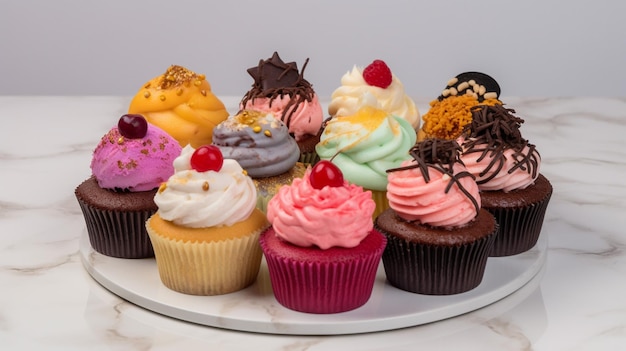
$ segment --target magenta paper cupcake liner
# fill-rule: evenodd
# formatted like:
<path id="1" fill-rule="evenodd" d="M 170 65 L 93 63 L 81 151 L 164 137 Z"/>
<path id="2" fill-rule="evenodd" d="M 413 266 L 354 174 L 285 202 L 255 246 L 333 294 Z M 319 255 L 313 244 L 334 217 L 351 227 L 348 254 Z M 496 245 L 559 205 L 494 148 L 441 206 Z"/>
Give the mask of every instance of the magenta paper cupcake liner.
<path id="1" fill-rule="evenodd" d="M 399 289 L 414 293 L 429 295 L 449 295 L 469 291 L 481 283 L 489 254 L 498 231 L 497 226 L 494 232 L 472 243 L 459 246 L 441 246 L 412 243 L 394 236 L 386 234 L 388 241 L 387 246 L 383 254 L 382 259 L 388 282 Z"/>
<path id="2" fill-rule="evenodd" d="M 495 257 L 510 256 L 525 252 L 535 246 L 540 235 L 545 215 L 552 192 L 550 192 L 543 200 L 522 208 L 493 208 L 483 207 L 493 214 L 500 227 L 500 230 L 491 251 L 490 256 Z"/>
<path id="3" fill-rule="evenodd" d="M 119 211 L 101 210 L 90 206 L 82 200 L 78 199 L 79 204 L 85 219 L 88 234 L 91 245 L 95 251 L 107 256 L 132 259 L 154 257 L 154 252 L 145 227 L 146 220 L 156 211 L 152 210 L 123 212 Z"/>
<path id="4" fill-rule="evenodd" d="M 381 235 L 380 239 L 383 243 L 377 249 L 349 260 L 318 260 L 314 258 L 304 257 L 300 260 L 274 255 L 272 249 L 268 249 L 268 245 L 263 234 L 261 238 L 261 246 L 265 255 L 275 298 L 283 306 L 292 310 L 309 313 L 324 314 L 343 312 L 355 309 L 365 304 L 370 299 L 382 253 L 386 242 L 385 238 Z M 315 252 L 319 253 L 319 249 L 312 248 Z"/>

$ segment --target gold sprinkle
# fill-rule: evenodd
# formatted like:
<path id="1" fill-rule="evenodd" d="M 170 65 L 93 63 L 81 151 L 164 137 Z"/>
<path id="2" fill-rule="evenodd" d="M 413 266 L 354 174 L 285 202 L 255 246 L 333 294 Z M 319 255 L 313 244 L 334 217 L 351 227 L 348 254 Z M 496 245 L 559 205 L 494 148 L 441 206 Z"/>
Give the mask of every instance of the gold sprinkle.
<path id="1" fill-rule="evenodd" d="M 160 95 L 159 98 L 161 101 L 165 101 L 166 100 L 166 96 L 164 95 Z"/>
<path id="2" fill-rule="evenodd" d="M 256 133 L 260 133 L 262 129 L 261 126 L 257 126 L 259 125 L 253 127 L 253 131 Z"/>
<path id="3" fill-rule="evenodd" d="M 175 77 L 172 75 L 168 75 L 167 77 L 166 75 L 166 80 L 167 80 L 171 82 L 175 81 Z"/>
<path id="4" fill-rule="evenodd" d="M 206 181 L 205 181 L 202 186 L 202 188 L 204 191 L 208 191 L 209 189 L 209 183 Z"/>
<path id="5" fill-rule="evenodd" d="M 264 133 L 265 136 L 270 137 L 271 137 L 271 131 L 269 130 L 265 130 Z"/>
<path id="6" fill-rule="evenodd" d="M 458 78 L 455 77 L 455 78 L 450 79 L 447 84 L 448 86 L 452 86 L 458 82 Z"/>
<path id="7" fill-rule="evenodd" d="M 194 85 L 196 86 L 200 86 L 202 83 L 203 82 L 199 80 L 195 80 L 197 81 L 194 81 Z"/>
<path id="8" fill-rule="evenodd" d="M 246 170 L 242 170 L 242 175 L 243 173 L 246 177 L 248 174 L 248 172 Z"/>
<path id="9" fill-rule="evenodd" d="M 122 136 L 120 136 L 117 141 L 118 145 L 119 143 L 120 145 L 124 143 L 124 137 Z"/>
<path id="10" fill-rule="evenodd" d="M 206 96 L 206 90 L 201 90 L 201 94 L 204 96 Z"/>
<path id="11" fill-rule="evenodd" d="M 206 78 L 207 77 L 203 74 L 199 74 L 198 77 L 199 80 L 205 80 Z"/>
<path id="12" fill-rule="evenodd" d="M 181 96 L 183 94 L 183 90 L 182 88 L 178 88 L 176 91 L 176 94 L 177 96 Z"/>
<path id="13" fill-rule="evenodd" d="M 145 91 L 147 92 L 144 92 L 143 96 L 146 98 L 148 98 L 152 95 L 151 94 L 149 91 Z"/>
<path id="14" fill-rule="evenodd" d="M 493 92 L 490 92 L 486 93 L 482 96 L 486 99 L 496 99 L 497 97 L 497 93 Z"/>
<path id="15" fill-rule="evenodd" d="M 161 185 L 159 187 L 158 192 L 161 193 L 165 191 L 167 187 L 167 184 L 165 183 L 161 183 Z"/>
<path id="16" fill-rule="evenodd" d="M 144 84 L 144 88 L 148 89 L 149 87 L 150 89 L 151 83 L 148 82 L 145 86 Z"/>

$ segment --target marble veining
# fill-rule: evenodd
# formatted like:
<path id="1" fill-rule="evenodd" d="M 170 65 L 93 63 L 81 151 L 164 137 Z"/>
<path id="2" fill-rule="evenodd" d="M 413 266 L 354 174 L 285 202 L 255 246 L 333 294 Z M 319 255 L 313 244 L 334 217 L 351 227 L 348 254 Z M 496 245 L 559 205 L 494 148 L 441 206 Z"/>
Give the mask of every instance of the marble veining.
<path id="1" fill-rule="evenodd" d="M 549 178 L 555 188 L 542 231 L 548 240 L 548 260 L 541 275 L 508 297 L 468 314 L 421 326 L 368 334 L 335 336 L 297 336 L 256 334 L 202 326 L 159 315 L 124 301 L 95 282 L 85 270 L 78 255 L 78 242 L 86 227 L 73 194 L 74 187 L 89 176 L 90 154 L 100 138 L 124 112 L 129 101 L 128 97 L 55 97 L 13 96 L 0 98 L 0 117 L 6 124 L 0 131 L 0 344 L 3 350 L 170 350 L 209 348 L 221 350 L 330 350 L 343 349 L 376 350 L 451 349 L 474 350 L 622 350 L 626 342 L 626 261 L 624 229 L 626 225 L 626 98 L 579 97 L 575 98 L 502 98 L 524 121 L 522 134 L 537 146 L 542 156 L 542 173 Z M 254 305 L 254 301 L 231 301 L 224 309 L 239 309 Z M 417 99 L 421 114 L 427 110 L 428 99 Z M 236 106 L 236 97 L 225 97 L 226 106 Z M 273 317 L 278 312 L 270 309 L 266 312 Z"/>

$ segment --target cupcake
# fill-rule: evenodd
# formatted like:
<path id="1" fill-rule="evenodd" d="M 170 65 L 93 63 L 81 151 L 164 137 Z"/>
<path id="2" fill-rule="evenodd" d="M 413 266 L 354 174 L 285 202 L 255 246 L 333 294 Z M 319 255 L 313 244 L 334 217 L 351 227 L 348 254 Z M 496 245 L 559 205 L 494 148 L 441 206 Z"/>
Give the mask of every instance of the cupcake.
<path id="1" fill-rule="evenodd" d="M 312 168 L 308 168 L 304 178 L 295 179 L 292 185 L 282 187 L 274 198 L 269 202 L 267 216 L 272 226 L 261 235 L 260 243 L 266 259 L 275 298 L 282 306 L 296 311 L 321 314 L 337 313 L 355 309 L 365 304 L 370 298 L 381 256 L 387 240 L 373 228 L 372 217 L 375 205 L 367 191 L 344 180 L 340 171 L 330 161 L 321 161 Z"/>
<path id="2" fill-rule="evenodd" d="M 162 74 L 152 79 L 142 86 L 131 101 L 128 111 L 134 113 L 143 114 L 149 122 L 164 130 L 177 140 L 182 148 L 188 144 L 195 148 L 210 143 L 213 129 L 216 125 L 228 117 L 228 113 L 224 105 L 211 91 L 211 86 L 203 74 L 197 74 L 181 66 L 172 65 Z"/>
<path id="3" fill-rule="evenodd" d="M 363 69 L 354 65 L 352 69 L 341 77 L 341 85 L 332 93 L 328 111 L 331 117 L 353 116 L 362 106 L 370 106 L 387 112 L 403 119 L 410 123 L 415 130 L 419 130 L 420 122 L 420 114 L 414 102 L 405 92 L 403 83 L 391 71 L 385 62 L 381 60 L 375 60 Z"/>
<path id="4" fill-rule="evenodd" d="M 230 117 L 216 126 L 213 134 L 212 143 L 220 149 L 225 158 L 235 159 L 253 180 L 257 190 L 257 208 L 265 212 L 267 203 L 276 193 L 281 185 L 290 184 L 295 178 L 304 176 L 305 167 L 303 163 L 298 162 L 300 152 L 295 140 L 289 134 L 287 127 L 271 113 L 248 110 L 244 110 L 235 115 Z"/>
<path id="5" fill-rule="evenodd" d="M 260 60 L 258 65 L 247 70 L 250 75 L 254 80 L 252 87 L 244 96 L 240 104 L 240 109 L 256 110 L 272 114 L 286 125 L 290 133 L 296 140 L 300 150 L 300 156 L 299 161 L 305 164 L 315 164 L 318 160 L 315 150 L 315 146 L 319 140 L 323 119 L 322 108 L 317 95 L 310 84 L 303 76 L 308 60 L 305 61 L 302 71 L 299 72 L 295 62 L 284 63 L 275 51 L 273 56 L 266 60 Z"/>
<path id="6" fill-rule="evenodd" d="M 455 140 L 460 137 L 465 126 L 471 122 L 472 115 L 471 110 L 474 107 L 480 105 L 490 105 L 503 104 L 499 99 L 500 93 L 500 87 L 496 80 L 486 74 L 478 72 L 466 72 L 460 74 L 448 81 L 447 85 L 438 98 L 430 102 L 430 108 L 427 113 L 423 116 L 423 123 L 422 127 L 418 132 L 418 140 L 423 140 L 427 138 L 437 138 L 451 140 Z"/>
<path id="7" fill-rule="evenodd" d="M 462 144 L 463 152 L 461 159 L 476 178 L 480 191 L 483 207 L 494 214 L 500 226 L 500 231 L 490 255 L 495 256 L 508 256 L 525 252 L 535 245 L 540 234 L 545 214 L 553 189 L 547 178 L 540 173 L 541 157 L 535 146 L 522 137 L 520 127 L 524 120 L 514 115 L 515 111 L 500 105 L 474 107 L 471 125 L 467 125 L 468 136 Z"/>
<path id="8" fill-rule="evenodd" d="M 371 191 L 376 206 L 375 217 L 388 207 L 386 193 L 388 169 L 399 167 L 402 162 L 410 158 L 408 151 L 416 143 L 416 134 L 412 126 L 405 120 L 389 113 L 369 106 L 364 106 L 354 114 L 331 119 L 327 123 L 316 150 L 322 160 L 332 160 L 342 172 L 345 178 L 350 182 Z"/>
<path id="9" fill-rule="evenodd" d="M 482 208 L 478 188 L 473 176 L 469 173 L 459 159 L 460 146 L 453 140 L 428 139 L 419 143 L 411 150 L 412 160 L 403 162 L 402 167 L 389 171 L 388 193 L 390 208 L 375 219 L 375 228 L 388 237 L 388 243 L 382 258 L 388 282 L 399 289 L 414 293 L 430 295 L 450 295 L 469 291 L 481 283 L 488 258 L 498 231 L 498 226 L 492 214 Z"/>
<path id="10" fill-rule="evenodd" d="M 91 245 L 95 251 L 107 256 L 122 258 L 141 258 L 152 257 L 154 253 L 144 226 L 145 221 L 158 209 L 153 199 L 159 185 L 175 172 L 171 162 L 181 153 L 181 148 L 177 142 L 165 132 L 157 127 L 148 124 L 141 115 L 125 115 L 120 118 L 118 125 L 103 136 L 94 151 L 91 163 L 92 176 L 80 184 L 75 190 L 75 195 L 83 213 Z"/>
<path id="11" fill-rule="evenodd" d="M 223 158 L 218 148 L 210 145 L 195 149 L 188 145 L 174 162 L 176 173 L 162 184 L 154 198 L 159 210 L 147 220 L 145 225 L 154 248 L 158 272 L 161 280 L 166 287 L 181 293 L 195 295 L 217 295 L 231 293 L 245 288 L 255 281 L 259 271 L 262 254 L 258 241 L 260 233 L 269 226 L 264 214 L 255 209 L 256 193 L 253 182 L 235 160 Z"/>

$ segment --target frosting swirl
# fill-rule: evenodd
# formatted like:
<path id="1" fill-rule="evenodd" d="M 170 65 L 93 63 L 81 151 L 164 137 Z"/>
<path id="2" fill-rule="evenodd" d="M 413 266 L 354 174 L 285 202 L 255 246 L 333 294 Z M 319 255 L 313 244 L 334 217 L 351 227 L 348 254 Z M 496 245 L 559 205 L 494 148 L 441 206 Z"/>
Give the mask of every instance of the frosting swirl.
<path id="1" fill-rule="evenodd" d="M 405 92 L 403 84 L 396 76 L 392 74 L 392 83 L 386 88 L 382 88 L 367 84 L 363 76 L 363 70 L 355 65 L 352 70 L 343 75 L 341 79 L 341 85 L 332 93 L 328 111 L 331 116 L 346 116 L 355 114 L 362 106 L 369 106 L 383 110 L 391 114 L 399 117 L 410 123 L 414 129 L 418 130 L 420 123 L 420 114 L 414 102 Z"/>
<path id="2" fill-rule="evenodd" d="M 356 185 L 345 182 L 343 186 L 336 187 L 326 186 L 321 189 L 314 189 L 310 182 L 311 168 L 308 168 L 303 178 L 295 178 L 291 186 L 283 186 L 268 204 L 267 216 L 277 235 L 282 239 L 295 245 L 306 247 L 316 246 L 322 249 L 327 249 L 331 247 L 342 247 L 351 248 L 357 246 L 370 232 L 373 228 L 372 215 L 375 208 L 375 204 L 371 197 L 371 193 Z"/>
<path id="3" fill-rule="evenodd" d="M 472 123 L 465 128 L 470 131 L 469 137 L 462 142 L 463 152 L 460 158 L 475 177 L 481 191 L 495 191 L 500 190 L 508 192 L 518 189 L 524 189 L 533 184 L 538 176 L 541 163 L 541 157 L 535 146 L 523 138 L 519 129 L 524 120 L 513 115 L 514 110 L 505 108 L 501 105 L 476 107 L 472 112 Z"/>
<path id="4" fill-rule="evenodd" d="M 411 154 L 415 159 L 402 162 L 401 168 L 389 170 L 387 193 L 390 207 L 401 217 L 408 221 L 415 221 L 435 227 L 461 227 L 472 221 L 477 216 L 481 203 L 478 187 L 473 177 L 459 160 L 459 154 L 460 148 L 455 141 L 447 141 L 431 139 L 419 143 L 411 150 Z"/>
<path id="5" fill-rule="evenodd" d="M 204 74 L 197 74 L 181 66 L 172 65 L 161 75 L 155 77 L 142 86 L 133 98 L 129 106 L 128 113 L 136 113 L 144 115 L 149 122 L 161 128 L 177 140 L 183 148 L 189 143 L 196 148 L 210 143 L 213 128 L 220 122 L 228 117 L 228 112 L 223 103 L 211 92 L 211 87 Z"/>
<path id="6" fill-rule="evenodd" d="M 369 106 L 364 106 L 354 115 L 331 119 L 327 124 L 316 147 L 316 151 L 322 159 L 333 159 L 333 163 L 342 171 L 345 178 L 351 182 L 368 189 L 384 191 L 387 185 L 387 170 L 399 166 L 401 162 L 410 158 L 408 151 L 416 142 L 416 134 L 412 126 L 405 120 Z"/>
<path id="7" fill-rule="evenodd" d="M 171 162 L 181 153 L 181 148 L 177 142 L 164 131 L 152 125 L 148 125 L 147 133 L 143 138 L 137 139 L 126 138 L 121 135 L 117 127 L 113 127 L 108 133 L 103 136 L 94 151 L 91 163 L 91 170 L 101 188 L 122 191 L 129 191 L 133 192 L 146 191 L 157 188 L 175 172 Z"/>
<path id="8" fill-rule="evenodd" d="M 164 219 L 184 227 L 199 228 L 229 226 L 248 218 L 255 208 L 256 204 L 256 189 L 250 177 L 246 176 L 237 161 L 225 158 L 220 172 L 210 171 L 202 172 L 194 171 L 189 163 L 195 149 L 188 145 L 182 151 L 181 155 L 174 160 L 175 173 L 159 189 L 154 199 L 158 207 L 159 215 Z"/>
<path id="9" fill-rule="evenodd" d="M 257 111 L 244 110 L 217 125 L 213 132 L 213 144 L 219 147 L 225 158 L 235 159 L 248 173 L 251 177 L 258 178 L 274 176 L 284 173 L 293 168 L 299 158 L 299 149 L 296 142 L 289 134 L 285 125 L 271 114 Z"/>

